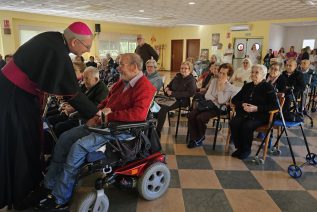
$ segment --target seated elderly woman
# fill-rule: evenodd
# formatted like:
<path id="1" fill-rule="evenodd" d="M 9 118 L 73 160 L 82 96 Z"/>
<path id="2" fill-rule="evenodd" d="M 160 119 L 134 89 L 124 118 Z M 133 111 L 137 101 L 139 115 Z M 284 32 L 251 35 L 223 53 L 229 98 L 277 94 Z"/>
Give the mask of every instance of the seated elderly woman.
<path id="1" fill-rule="evenodd" d="M 276 98 L 274 93 L 273 86 L 265 81 L 265 77 L 267 73 L 267 68 L 263 65 L 257 65 L 252 65 L 251 78 L 252 82 L 245 84 L 239 92 L 232 98 L 232 102 L 236 108 L 236 116 L 232 118 L 229 124 L 231 131 L 231 138 L 234 142 L 235 146 L 238 149 L 231 155 L 240 159 L 244 159 L 248 157 L 251 152 L 251 148 L 253 137 L 253 133 L 258 127 L 267 123 L 269 119 L 269 111 L 273 110 L 277 108 Z"/>
<path id="2" fill-rule="evenodd" d="M 157 90 L 158 91 L 162 88 L 163 84 L 163 82 L 162 78 L 158 72 L 157 69 L 157 62 L 153 59 L 151 59 L 146 62 L 146 72 L 145 74 L 146 76 L 152 84 Z"/>
<path id="3" fill-rule="evenodd" d="M 230 81 L 234 85 L 241 88 L 245 83 L 246 82 L 250 82 L 250 77 L 252 64 L 250 59 L 248 58 L 244 58 L 242 62 L 242 67 L 238 68 L 234 73 Z"/>
<path id="4" fill-rule="evenodd" d="M 266 82 L 270 83 L 278 92 L 283 93 L 285 88 L 285 84 L 284 80 L 280 77 L 281 73 L 281 64 L 277 63 L 272 63 L 270 66 L 269 73 L 267 75 Z"/>
<path id="5" fill-rule="evenodd" d="M 171 97 L 175 97 L 177 101 L 172 105 L 170 106 L 164 105 L 160 105 L 161 107 L 160 112 L 159 110 L 158 116 L 157 131 L 159 136 L 160 136 L 166 117 L 167 112 L 171 110 L 177 109 L 180 106 L 184 107 L 188 107 L 190 104 L 190 97 L 191 97 L 195 94 L 196 90 L 196 81 L 193 75 L 191 74 L 193 70 L 193 64 L 187 61 L 186 61 L 181 64 L 180 73 L 177 73 L 175 77 L 172 80 L 167 86 L 164 91 L 167 96 Z"/>
<path id="6" fill-rule="evenodd" d="M 218 63 L 214 63 L 216 64 L 212 64 L 209 69 L 209 72 L 206 72 L 198 78 L 197 84 L 201 84 L 200 88 L 197 89 L 197 91 L 202 93 L 206 93 L 207 90 L 210 84 L 212 79 L 217 77 L 219 69 L 220 64 Z M 198 85 L 197 86 L 198 88 Z"/>
<path id="7" fill-rule="evenodd" d="M 222 105 L 228 103 L 230 99 L 236 92 L 234 86 L 230 84 L 228 80 L 229 80 L 233 73 L 233 68 L 229 63 L 225 63 L 219 66 L 218 78 L 212 79 L 209 87 L 205 95 L 205 99 L 210 101 L 213 107 L 207 110 L 202 111 L 195 109 L 189 113 L 188 122 L 188 128 L 190 136 L 190 141 L 187 146 L 188 148 L 192 148 L 196 147 L 201 146 L 205 138 L 206 124 L 209 120 L 209 119 L 214 117 L 223 112 L 221 106 Z"/>

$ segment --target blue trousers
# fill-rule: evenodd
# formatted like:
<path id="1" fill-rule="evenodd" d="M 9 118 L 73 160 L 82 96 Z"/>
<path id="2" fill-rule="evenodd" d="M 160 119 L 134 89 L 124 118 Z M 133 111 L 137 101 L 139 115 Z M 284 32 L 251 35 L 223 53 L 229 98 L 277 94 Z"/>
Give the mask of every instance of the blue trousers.
<path id="1" fill-rule="evenodd" d="M 52 194 L 55 196 L 57 204 L 65 204 L 70 200 L 75 182 L 76 180 L 76 176 L 80 168 L 85 161 L 86 155 L 90 152 L 95 151 L 109 141 L 117 139 L 121 141 L 129 139 L 133 137 L 132 135 L 127 133 L 123 133 L 118 135 L 103 135 L 91 132 L 87 128 L 83 126 L 79 126 L 63 133 L 60 137 L 54 149 L 54 153 L 52 157 L 51 164 L 48 169 L 48 171 L 44 179 L 44 183 L 45 187 L 52 190 Z"/>

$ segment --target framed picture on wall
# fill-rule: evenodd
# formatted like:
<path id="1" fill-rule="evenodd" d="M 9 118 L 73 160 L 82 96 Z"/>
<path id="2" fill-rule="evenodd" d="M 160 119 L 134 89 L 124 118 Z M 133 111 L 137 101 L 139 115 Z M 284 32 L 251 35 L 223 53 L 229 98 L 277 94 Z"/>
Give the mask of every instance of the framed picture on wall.
<path id="1" fill-rule="evenodd" d="M 217 46 L 219 44 L 220 38 L 220 33 L 213 33 L 212 36 L 212 46 Z"/>
<path id="2" fill-rule="evenodd" d="M 200 59 L 208 59 L 209 57 L 209 49 L 202 49 L 201 48 Z"/>

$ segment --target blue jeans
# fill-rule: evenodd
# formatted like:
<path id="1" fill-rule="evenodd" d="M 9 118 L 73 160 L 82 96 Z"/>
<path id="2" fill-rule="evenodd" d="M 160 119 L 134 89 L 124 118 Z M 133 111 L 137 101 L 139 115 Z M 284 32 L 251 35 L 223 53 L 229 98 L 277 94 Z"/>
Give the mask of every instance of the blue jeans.
<path id="1" fill-rule="evenodd" d="M 129 139 L 133 137 L 130 133 L 124 133 L 116 135 L 103 135 L 91 132 L 83 126 L 79 126 L 63 133 L 60 137 L 55 147 L 53 156 L 47 173 L 44 179 L 45 187 L 52 190 L 52 194 L 55 196 L 57 204 L 64 204 L 68 202 L 71 197 L 77 174 L 80 168 L 85 161 L 86 155 L 90 152 L 95 151 L 109 141 L 117 139 L 121 141 Z"/>

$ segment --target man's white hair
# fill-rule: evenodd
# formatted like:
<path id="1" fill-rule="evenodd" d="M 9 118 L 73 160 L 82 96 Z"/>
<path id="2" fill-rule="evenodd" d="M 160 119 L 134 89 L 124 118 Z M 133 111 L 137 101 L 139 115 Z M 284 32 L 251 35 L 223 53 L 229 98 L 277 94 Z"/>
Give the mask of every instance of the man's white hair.
<path id="1" fill-rule="evenodd" d="M 91 76 L 99 79 L 99 71 L 96 67 L 90 66 L 86 68 L 84 72 L 85 73 L 89 73 L 90 75 Z"/>

